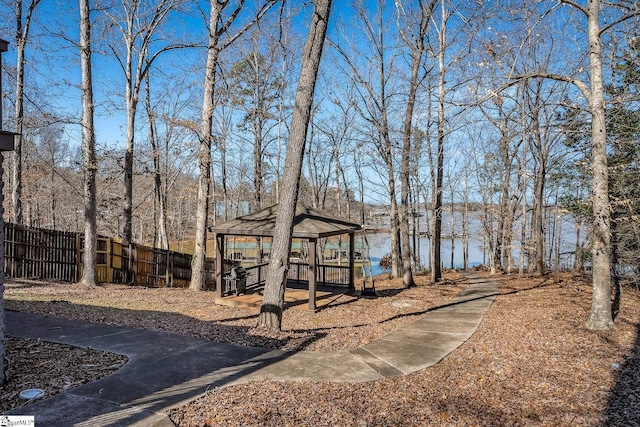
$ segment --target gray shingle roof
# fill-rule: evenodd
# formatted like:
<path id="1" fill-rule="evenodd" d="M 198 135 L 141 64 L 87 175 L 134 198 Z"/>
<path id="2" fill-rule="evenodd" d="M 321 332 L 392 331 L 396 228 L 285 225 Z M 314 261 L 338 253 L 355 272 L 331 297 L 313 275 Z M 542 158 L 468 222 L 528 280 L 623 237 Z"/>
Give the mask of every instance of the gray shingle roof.
<path id="1" fill-rule="evenodd" d="M 361 229 L 361 225 L 333 217 L 323 212 L 298 203 L 296 210 L 296 214 L 294 218 L 293 238 L 321 238 L 353 232 Z M 277 204 L 260 210 L 208 228 L 217 234 L 251 236 L 273 236 L 278 208 Z"/>

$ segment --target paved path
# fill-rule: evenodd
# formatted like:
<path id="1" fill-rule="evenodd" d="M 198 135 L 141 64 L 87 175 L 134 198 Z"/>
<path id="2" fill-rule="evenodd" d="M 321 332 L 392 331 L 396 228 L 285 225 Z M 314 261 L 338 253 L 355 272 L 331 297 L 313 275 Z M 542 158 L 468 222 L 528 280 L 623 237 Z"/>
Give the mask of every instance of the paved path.
<path id="1" fill-rule="evenodd" d="M 128 355 L 129 361 L 122 369 L 104 378 L 18 409 L 13 414 L 34 415 L 38 426 L 174 426 L 166 415 L 168 410 L 197 397 L 208 389 L 263 379 L 302 381 L 366 382 L 410 373 L 432 366 L 469 338 L 475 331 L 497 294 L 497 282 L 485 277 L 469 274 L 471 286 L 448 303 L 430 311 L 414 322 L 356 350 L 329 352 L 304 352 L 290 353 L 214 342 L 161 332 L 98 324 L 18 312 L 6 312 L 7 334 L 15 337 L 34 338 Z"/>

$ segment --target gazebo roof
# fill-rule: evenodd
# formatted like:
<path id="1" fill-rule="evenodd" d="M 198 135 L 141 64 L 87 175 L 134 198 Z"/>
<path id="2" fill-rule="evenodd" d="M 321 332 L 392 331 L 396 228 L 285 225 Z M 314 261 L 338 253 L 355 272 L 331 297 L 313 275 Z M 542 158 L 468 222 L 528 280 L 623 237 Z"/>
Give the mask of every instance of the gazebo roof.
<path id="1" fill-rule="evenodd" d="M 298 204 L 296 210 L 293 229 L 293 238 L 320 238 L 354 232 L 361 229 L 361 225 L 333 217 L 319 210 Z M 208 228 L 217 234 L 251 236 L 273 236 L 278 208 L 277 204 L 263 209 Z"/>

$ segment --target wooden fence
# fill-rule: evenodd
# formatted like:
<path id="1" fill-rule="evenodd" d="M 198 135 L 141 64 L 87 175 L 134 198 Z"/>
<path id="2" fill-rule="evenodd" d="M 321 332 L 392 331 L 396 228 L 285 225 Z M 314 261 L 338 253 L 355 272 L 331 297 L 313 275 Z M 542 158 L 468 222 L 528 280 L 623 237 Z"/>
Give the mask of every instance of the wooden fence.
<path id="1" fill-rule="evenodd" d="M 5 222 L 4 230 L 5 238 L 5 277 L 18 278 L 45 279 L 72 282 L 78 281 L 82 276 L 83 235 L 77 233 L 40 229 Z M 134 244 L 124 245 L 116 239 L 101 237 L 97 238 L 97 260 L 96 273 L 100 282 L 106 282 L 154 287 L 186 287 L 190 284 L 192 255 Z M 208 290 L 215 290 L 215 263 L 213 259 L 207 259 L 205 265 L 205 282 Z"/>
<path id="2" fill-rule="evenodd" d="M 75 233 L 32 228 L 9 223 L 5 223 L 4 230 L 5 276 L 16 278 L 34 278 L 59 280 L 72 282 L 77 280 L 77 234 Z"/>

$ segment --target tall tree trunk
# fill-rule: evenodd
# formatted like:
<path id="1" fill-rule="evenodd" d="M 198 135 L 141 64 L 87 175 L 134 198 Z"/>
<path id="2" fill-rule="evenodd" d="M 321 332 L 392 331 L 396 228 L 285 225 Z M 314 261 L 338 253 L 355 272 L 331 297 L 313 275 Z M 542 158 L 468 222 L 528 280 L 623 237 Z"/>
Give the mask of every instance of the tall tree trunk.
<path id="1" fill-rule="evenodd" d="M 257 111 L 253 115 L 254 150 L 253 155 L 253 170 L 254 192 L 254 201 L 255 203 L 254 210 L 260 210 L 263 206 L 264 187 L 263 164 L 263 143 L 264 121 L 263 116 L 265 113 L 263 105 L 263 101 L 254 89 L 254 105 Z M 255 52 L 253 53 L 254 65 L 253 71 L 256 73 L 253 77 L 258 82 L 261 78 L 260 74 L 262 70 L 260 63 Z"/>
<path id="2" fill-rule="evenodd" d="M 444 104 L 445 98 L 445 61 L 446 39 L 446 30 L 447 16 L 445 2 L 441 1 L 441 27 L 439 33 L 439 41 L 438 64 L 439 73 L 438 78 L 438 105 L 437 142 L 436 177 L 435 190 L 433 244 L 433 256 L 432 279 L 435 283 L 442 279 L 441 262 L 442 218 L 443 190 L 444 154 L 445 122 Z"/>
<path id="3" fill-rule="evenodd" d="M 289 254 L 291 245 L 293 226 L 298 194 L 304 150 L 318 72 L 325 39 L 332 0 L 315 0 L 313 17 L 305 46 L 292 119 L 291 129 L 284 170 L 283 184 L 272 244 L 272 250 L 268 267 L 263 300 L 257 325 L 264 327 L 280 330 L 284 303 L 284 296 L 289 266 Z"/>
<path id="4" fill-rule="evenodd" d="M 576 232 L 576 236 L 575 251 L 573 269 L 574 273 L 580 273 L 583 269 L 583 247 L 580 241 L 581 236 L 582 220 L 576 218 L 576 226 L 575 228 Z"/>
<path id="5" fill-rule="evenodd" d="M 455 195 L 453 189 L 453 185 L 451 188 L 451 199 L 450 203 L 451 209 L 451 225 L 450 234 L 451 232 L 450 238 L 451 242 L 450 263 L 450 268 L 453 270 L 455 266 L 454 262 L 455 260 L 455 206 L 454 199 Z"/>
<path id="6" fill-rule="evenodd" d="M 196 227 L 194 260 L 192 268 L 192 276 L 189 289 L 200 292 L 205 286 L 205 273 L 206 239 L 211 183 L 211 149 L 213 138 L 212 131 L 214 106 L 214 94 L 216 71 L 221 51 L 227 47 L 253 25 L 273 6 L 276 2 L 265 2 L 260 8 L 255 18 L 232 35 L 227 35 L 225 42 L 221 44 L 221 36 L 226 33 L 243 8 L 244 2 L 240 2 L 225 22 L 223 22 L 222 15 L 223 9 L 228 6 L 230 2 L 221 2 L 217 0 L 210 0 L 210 13 L 207 56 L 205 75 L 203 103 L 201 115 L 200 140 L 198 158 L 199 167 L 198 190 L 196 213 Z M 222 173 L 226 173 L 224 163 Z M 220 141 L 221 146 L 225 141 Z M 227 209 L 225 204 L 225 216 Z"/>
<path id="7" fill-rule="evenodd" d="M 194 262 L 192 270 L 192 276 L 189 289 L 196 291 L 202 291 L 205 287 L 205 269 L 207 224 L 210 192 L 212 134 L 214 103 L 214 89 L 217 63 L 220 52 L 219 47 L 219 35 L 218 28 L 223 5 L 215 0 L 210 0 L 210 16 L 207 60 L 205 72 L 204 92 L 200 134 L 200 144 L 198 158 L 199 169 L 198 190 L 198 199 L 196 211 L 196 228 Z"/>
<path id="8" fill-rule="evenodd" d="M 395 169 L 393 161 L 393 142 L 391 138 L 389 125 L 386 86 L 387 76 L 386 78 L 385 57 L 383 51 L 380 49 L 379 54 L 380 67 L 378 71 L 379 75 L 380 93 L 380 113 L 382 117 L 382 122 L 379 126 L 379 132 L 384 145 L 383 155 L 386 167 L 389 184 L 390 210 L 391 248 L 391 263 L 392 277 L 395 278 L 399 277 L 399 260 L 401 255 L 400 238 L 400 232 L 399 228 L 400 224 L 397 200 Z M 380 30 L 378 45 L 383 47 L 384 43 L 384 32 Z"/>
<path id="9" fill-rule="evenodd" d="M 535 271 L 537 275 L 545 275 L 545 252 L 546 248 L 545 243 L 544 199 L 544 187 L 546 171 L 546 158 L 541 157 L 534 184 L 534 205 L 535 207 L 534 214 L 536 218 L 535 223 L 535 240 L 536 244 L 535 253 Z M 539 138 L 539 134 L 535 137 Z"/>
<path id="10" fill-rule="evenodd" d="M 399 268 L 400 242 L 398 206 L 396 197 L 397 197 L 395 186 L 395 170 L 393 164 L 392 154 L 391 150 L 392 144 L 390 137 L 388 134 L 388 124 L 384 123 L 383 128 L 387 131 L 383 137 L 385 141 L 386 150 L 385 154 L 385 158 L 389 183 L 390 209 L 391 255 L 391 259 L 392 277 L 396 278 L 399 277 Z"/>
<path id="11" fill-rule="evenodd" d="M 464 206 L 462 218 L 462 224 L 463 246 L 463 269 L 468 271 L 469 267 L 469 200 L 467 188 L 465 182 L 464 199 Z"/>
<path id="12" fill-rule="evenodd" d="M 613 328 L 613 323 L 611 297 L 611 249 L 610 208 L 608 186 L 608 169 L 606 147 L 606 137 L 604 87 L 602 71 L 601 41 L 600 37 L 599 14 L 600 0 L 588 0 L 587 7 L 589 53 L 591 72 L 591 98 L 590 103 L 592 115 L 592 173 L 593 210 L 594 216 L 592 257 L 593 263 L 593 274 L 592 281 L 593 289 L 592 306 L 586 326 L 591 329 L 597 330 Z"/>
<path id="13" fill-rule="evenodd" d="M 227 178 L 226 143 L 226 135 L 221 142 L 220 140 L 220 148 L 221 170 L 221 183 L 223 195 L 224 222 L 229 220 L 229 208 L 228 210 L 229 202 L 229 194 L 227 182 Z"/>
<path id="14" fill-rule="evenodd" d="M 503 270 L 503 259 L 505 247 L 505 239 L 508 213 L 510 201 L 509 196 L 509 191 L 511 172 L 511 159 L 509 149 L 509 137 L 507 133 L 508 119 L 505 115 L 505 123 L 501 128 L 502 136 L 500 142 L 500 151 L 502 166 L 505 172 L 501 174 L 501 185 L 500 208 L 497 221 L 497 233 L 494 251 L 494 259 L 496 270 Z"/>
<path id="15" fill-rule="evenodd" d="M 17 39 L 16 88 L 15 113 L 15 132 L 19 134 L 16 136 L 13 157 L 12 195 L 13 215 L 12 221 L 17 224 L 21 224 L 23 220 L 22 215 L 22 158 L 23 136 L 24 109 L 23 105 L 24 101 L 24 46 L 25 42 L 18 35 Z M 19 33 L 21 36 L 20 25 L 22 19 L 18 17 Z M 17 2 L 21 10 L 21 1 Z"/>
<path id="16" fill-rule="evenodd" d="M 255 132 L 255 136 L 253 158 L 253 165 L 254 197 L 254 204 L 255 202 L 254 210 L 258 210 L 262 208 L 263 185 L 264 179 L 263 180 L 262 160 L 263 143 L 262 140 L 262 125 L 258 126 L 254 126 Z"/>
<path id="17" fill-rule="evenodd" d="M 169 250 L 166 222 L 166 200 L 162 177 L 161 154 L 157 139 L 156 129 L 155 114 L 152 108 L 151 103 L 150 76 L 148 72 L 145 79 L 145 88 L 146 92 L 145 101 L 145 105 L 147 116 L 148 133 L 149 141 L 151 146 L 154 169 L 154 194 L 155 198 L 154 209 L 155 222 L 154 245 L 159 248 Z"/>
<path id="18" fill-rule="evenodd" d="M 122 232 L 124 245 L 131 243 L 133 238 L 133 171 L 136 125 L 136 117 L 141 87 L 144 79 L 152 63 L 161 53 L 176 47 L 176 45 L 163 47 L 150 56 L 149 47 L 156 37 L 156 32 L 168 14 L 177 5 L 171 0 L 159 0 L 153 3 L 147 10 L 146 3 L 138 0 L 123 0 L 121 4 L 125 17 L 126 22 L 122 22 L 108 10 L 103 11 L 111 20 L 110 24 L 121 31 L 126 55 L 125 60 L 118 58 L 124 72 L 125 82 L 125 96 L 127 120 L 126 125 L 126 135 L 127 141 L 124 162 L 124 196 L 123 205 L 124 223 Z M 121 49 L 112 45 L 111 48 L 114 53 Z"/>
<path id="19" fill-rule="evenodd" d="M 538 228 L 537 222 L 538 218 L 536 214 L 538 201 L 534 194 L 531 208 L 531 222 L 529 231 L 529 243 L 530 241 L 529 253 L 527 257 L 528 268 L 527 270 L 530 274 L 534 273 L 536 268 L 535 255 L 535 249 L 534 244 L 536 236 L 536 231 Z M 534 192 L 535 194 L 535 182 L 534 184 Z"/>
<path id="20" fill-rule="evenodd" d="M 124 193 L 123 208 L 124 214 L 123 237 L 123 244 L 127 245 L 132 242 L 133 236 L 133 225 L 132 221 L 133 209 L 133 166 L 134 152 L 135 130 L 135 116 L 137 108 L 137 98 L 135 101 L 131 98 L 129 83 L 126 90 L 127 104 L 127 143 L 124 160 Z"/>
<path id="21" fill-rule="evenodd" d="M 524 103 L 522 103 L 523 106 L 521 114 L 522 130 L 522 144 L 523 150 L 521 163 L 522 167 L 520 172 L 522 181 L 522 215 L 521 224 L 519 260 L 519 275 L 524 276 L 524 270 L 526 251 L 526 238 L 527 216 L 527 142 L 524 130 L 526 127 L 526 115 L 524 107 Z M 526 91 L 522 91 L 524 97 Z"/>
<path id="22" fill-rule="evenodd" d="M 134 87 L 133 62 L 134 45 L 136 36 L 134 32 L 134 20 L 136 5 L 131 5 L 131 10 L 127 15 L 127 19 L 126 28 L 127 32 L 124 36 L 126 46 L 126 60 L 124 65 L 125 79 L 126 83 L 125 90 L 125 97 L 127 118 L 126 123 L 126 135 L 127 141 L 124 159 L 124 193 L 123 208 L 124 222 L 122 234 L 123 244 L 127 245 L 132 243 L 133 233 L 133 225 L 132 221 L 133 209 L 133 166 L 135 135 L 135 126 L 138 97 L 137 91 Z"/>
<path id="23" fill-rule="evenodd" d="M 15 144 L 13 158 L 12 195 L 13 214 L 12 219 L 14 223 L 20 224 L 23 222 L 22 203 L 22 189 L 23 147 L 24 99 L 25 59 L 25 51 L 28 40 L 32 17 L 35 9 L 41 0 L 32 0 L 28 7 L 26 16 L 23 15 L 23 0 L 16 0 L 15 8 L 16 28 L 16 88 L 15 111 L 15 132 L 19 134 L 15 137 Z"/>
<path id="24" fill-rule="evenodd" d="M 96 262 L 97 229 L 96 212 L 96 185 L 97 161 L 95 147 L 94 110 L 92 77 L 91 23 L 89 0 L 80 0 L 80 48 L 82 83 L 82 116 L 81 120 L 82 128 L 82 148 L 84 179 L 84 247 L 82 283 L 88 286 L 97 285 Z"/>
<path id="25" fill-rule="evenodd" d="M 412 207 L 412 211 L 417 212 L 413 219 L 412 245 L 413 249 L 413 258 L 414 268 L 419 270 L 423 269 L 421 249 L 421 224 L 420 226 L 421 209 L 419 201 L 419 185 L 417 177 L 416 177 L 413 190 L 410 194 L 410 203 Z M 425 205 L 425 211 L 427 208 Z"/>
<path id="26" fill-rule="evenodd" d="M 408 288 L 415 285 L 413 277 L 411 258 L 412 256 L 410 248 L 410 229 L 409 225 L 411 210 L 409 203 L 410 191 L 410 176 L 411 172 L 410 167 L 410 163 L 412 152 L 411 146 L 413 114 L 415 105 L 417 90 L 419 82 L 419 74 L 424 48 L 424 41 L 431 12 L 427 12 L 426 5 L 421 5 L 421 20 L 416 45 L 411 44 L 411 75 L 409 83 L 409 91 L 403 124 L 403 141 L 401 171 L 401 220 L 400 233 L 401 231 L 403 285 Z M 407 37 L 403 35 L 406 43 L 410 43 Z M 401 11 L 401 7 L 397 5 L 397 8 Z"/>

